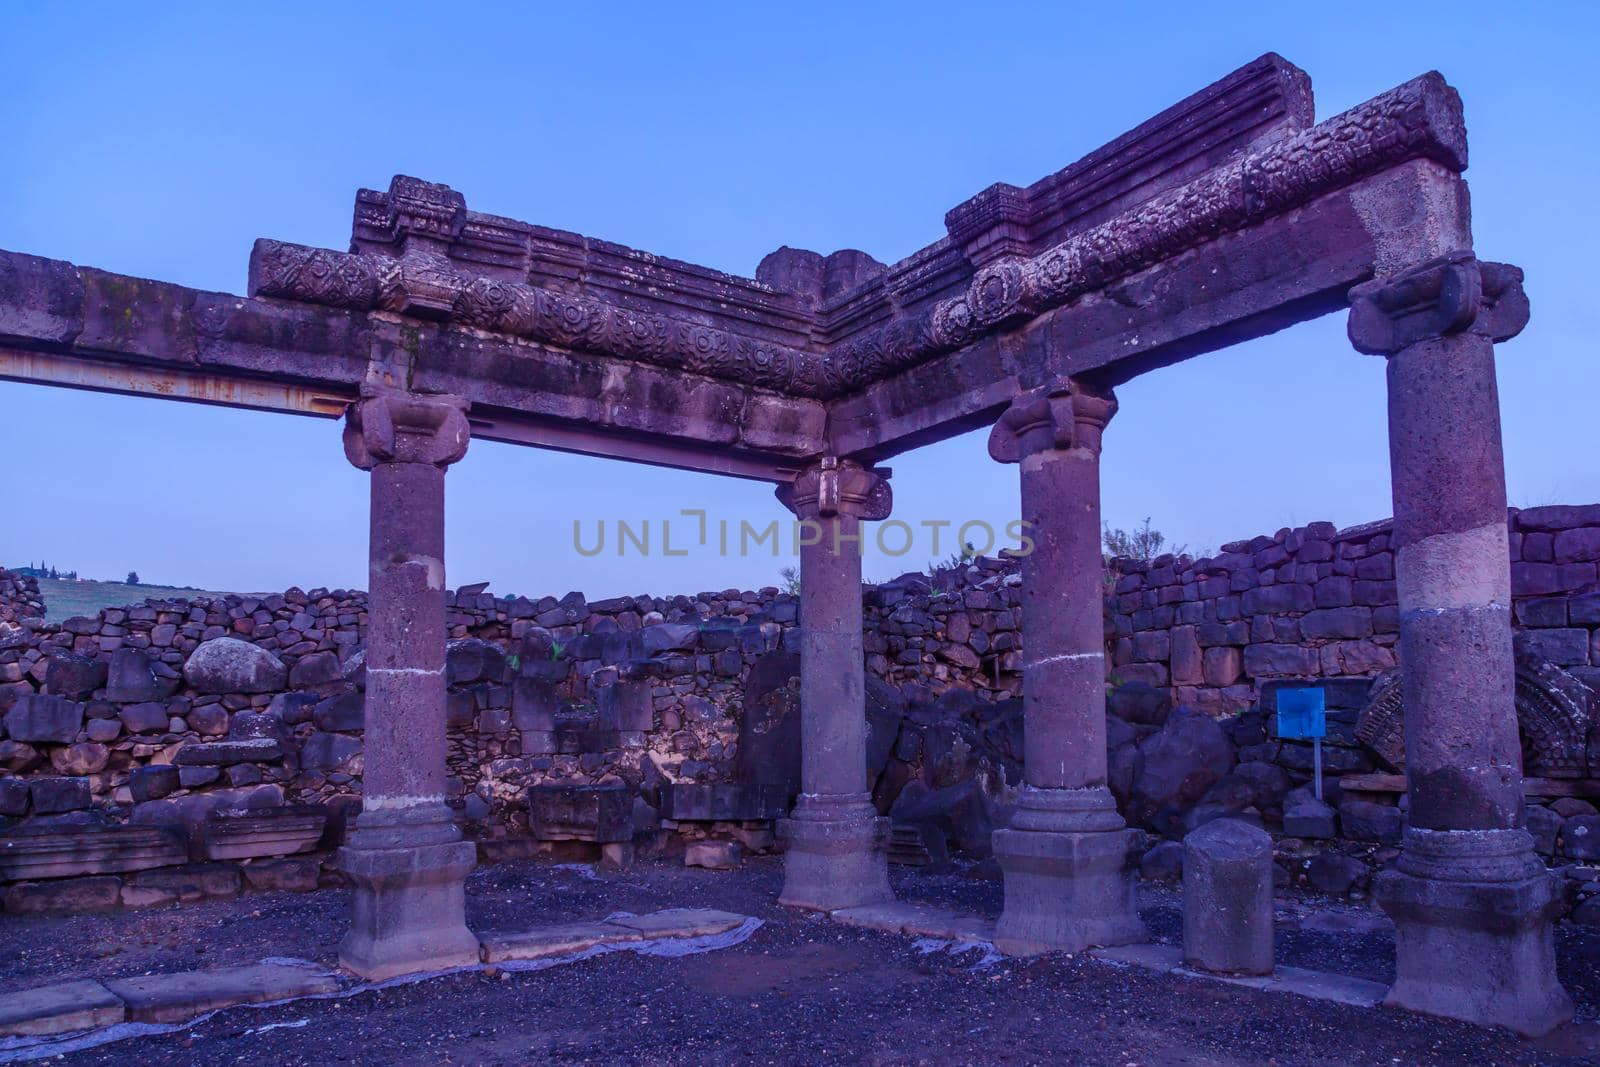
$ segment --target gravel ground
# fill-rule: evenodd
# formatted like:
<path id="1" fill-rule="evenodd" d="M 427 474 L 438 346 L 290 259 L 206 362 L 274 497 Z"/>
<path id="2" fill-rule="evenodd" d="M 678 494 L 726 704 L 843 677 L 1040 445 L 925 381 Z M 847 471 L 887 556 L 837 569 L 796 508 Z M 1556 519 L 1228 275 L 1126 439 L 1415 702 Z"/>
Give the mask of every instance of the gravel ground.
<path id="1" fill-rule="evenodd" d="M 855 929 L 775 906 L 782 863 L 760 858 L 733 875 L 652 863 L 598 878 L 586 869 L 519 861 L 478 870 L 469 881 L 469 923 L 477 929 L 510 928 L 672 906 L 716 907 L 761 917 L 767 924 L 736 947 L 678 959 L 617 953 L 536 972 L 456 975 L 329 1000 L 226 1011 L 184 1032 L 114 1043 L 63 1058 L 68 1063 L 386 1063 L 854 1063 L 1311 1064 L 1600 1063 L 1600 936 L 1565 927 L 1558 938 L 1563 978 L 1580 1003 L 1580 1023 L 1534 1044 L 1500 1032 L 1382 1009 L 1365 1010 L 1062 956 L 980 963 L 980 953 L 921 952 L 911 939 Z M 292 956 L 332 963 L 346 918 L 347 894 L 327 891 L 110 915 L 21 920 L 0 915 L 0 984 L 11 990 L 82 975 L 112 977 Z M 1392 973 L 1392 933 L 1371 909 L 1290 894 L 1278 900 L 1279 962 L 1383 980 Z M 993 868 L 979 865 L 938 877 L 896 868 L 893 877 L 900 896 L 968 911 L 998 912 L 1002 890 Z M 1157 940 L 1177 941 L 1181 928 L 1176 890 L 1146 886 L 1141 906 Z"/>

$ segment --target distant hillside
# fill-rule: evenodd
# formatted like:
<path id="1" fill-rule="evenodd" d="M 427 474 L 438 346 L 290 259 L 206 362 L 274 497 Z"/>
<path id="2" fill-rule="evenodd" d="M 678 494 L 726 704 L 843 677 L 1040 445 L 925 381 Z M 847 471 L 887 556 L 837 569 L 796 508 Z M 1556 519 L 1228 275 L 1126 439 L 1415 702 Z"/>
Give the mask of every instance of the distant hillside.
<path id="1" fill-rule="evenodd" d="M 77 581 L 38 579 L 38 584 L 46 609 L 46 622 L 57 623 L 75 616 L 93 616 L 106 607 L 119 607 L 141 603 L 147 599 L 166 599 L 214 596 L 223 594 L 197 589 L 102 581 Z"/>

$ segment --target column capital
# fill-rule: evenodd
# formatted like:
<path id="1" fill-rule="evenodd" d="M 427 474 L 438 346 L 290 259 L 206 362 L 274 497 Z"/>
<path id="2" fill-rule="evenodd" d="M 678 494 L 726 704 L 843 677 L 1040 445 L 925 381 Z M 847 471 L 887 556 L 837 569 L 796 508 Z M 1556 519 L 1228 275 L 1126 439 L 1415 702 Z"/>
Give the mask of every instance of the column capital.
<path id="1" fill-rule="evenodd" d="M 1509 264 L 1479 261 L 1471 251 L 1458 251 L 1430 260 L 1400 274 L 1363 283 L 1350 290 L 1349 337 L 1354 347 L 1362 353 L 1392 355 L 1413 344 L 1438 337 L 1470 331 L 1497 342 L 1515 337 L 1529 321 L 1529 304 L 1522 287 L 1523 271 Z"/>
<path id="2" fill-rule="evenodd" d="M 791 483 L 779 485 L 776 490 L 777 499 L 799 518 L 809 520 L 848 514 L 862 520 L 875 521 L 887 518 L 892 508 L 892 491 L 887 480 L 891 472 L 886 469 L 869 469 L 854 461 L 827 456 L 799 472 Z"/>
<path id="3" fill-rule="evenodd" d="M 443 394 L 422 394 L 378 386 L 363 386 L 361 398 L 347 410 L 343 439 L 347 457 L 352 464 L 367 471 L 382 463 L 418 463 L 444 467 L 464 457 L 471 437 L 466 415 L 468 402 L 462 397 Z"/>
<path id="4" fill-rule="evenodd" d="M 992 458 L 1001 463 L 1018 463 L 1028 455 L 1047 450 L 1087 449 L 1098 456 L 1103 430 L 1119 407 L 1111 389 L 1094 389 L 1075 379 L 1064 379 L 1059 383 L 1019 395 L 995 423 L 987 447 Z"/>

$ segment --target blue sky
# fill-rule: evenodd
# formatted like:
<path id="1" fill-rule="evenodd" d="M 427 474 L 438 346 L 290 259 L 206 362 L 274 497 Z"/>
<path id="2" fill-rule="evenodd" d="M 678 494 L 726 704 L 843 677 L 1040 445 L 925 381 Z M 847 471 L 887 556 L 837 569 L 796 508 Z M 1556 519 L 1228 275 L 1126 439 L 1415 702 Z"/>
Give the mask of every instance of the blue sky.
<path id="1" fill-rule="evenodd" d="M 744 275 L 778 245 L 861 249 L 890 262 L 941 236 L 944 211 L 997 179 L 1026 185 L 1263 52 L 1275 50 L 1311 73 L 1322 119 L 1429 69 L 1440 69 L 1466 100 L 1478 253 L 1525 267 L 1533 323 L 1498 359 L 1512 503 L 1600 501 L 1594 434 L 1597 214 L 1591 201 L 1596 168 L 1595 5 L 1449 4 L 1229 5 L 798 5 L 276 4 L 241 13 L 216 5 L 0 4 L 0 247 L 201 287 L 242 293 L 251 241 L 262 235 L 336 248 L 347 243 L 353 192 L 402 172 L 454 185 L 475 209 L 574 230 Z M 8 458 L 0 563 L 46 556 L 88 574 L 231 590 L 362 584 L 365 570 L 366 480 L 342 459 L 334 422 L 0 383 L 0 454 Z M 1104 514 L 1116 526 L 1149 517 L 1176 540 L 1200 547 L 1319 519 L 1353 524 L 1389 514 L 1382 361 L 1352 352 L 1339 315 L 1153 374 L 1124 386 L 1103 454 Z M 497 592 L 669 592 L 769 584 L 789 558 L 578 556 L 571 524 L 674 516 L 684 507 L 761 524 L 784 515 L 762 485 L 478 442 L 449 476 L 450 581 L 492 580 Z M 1016 469 L 992 464 L 977 433 L 896 459 L 897 517 L 1004 522 L 1016 515 Z M 869 577 L 922 568 L 932 554 L 925 538 L 904 560 L 868 556 Z"/>

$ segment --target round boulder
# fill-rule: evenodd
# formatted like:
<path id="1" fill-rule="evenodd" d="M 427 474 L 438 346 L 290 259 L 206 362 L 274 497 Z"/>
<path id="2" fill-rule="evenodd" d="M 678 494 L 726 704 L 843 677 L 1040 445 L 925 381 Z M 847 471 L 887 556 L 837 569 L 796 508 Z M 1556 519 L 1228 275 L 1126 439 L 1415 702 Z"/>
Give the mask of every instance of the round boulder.
<path id="1" fill-rule="evenodd" d="M 220 637 L 203 643 L 196 648 L 184 665 L 184 676 L 189 685 L 205 694 L 266 693 L 282 689 L 286 685 L 288 672 L 282 661 L 272 653 L 249 642 L 230 637 Z"/>

